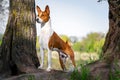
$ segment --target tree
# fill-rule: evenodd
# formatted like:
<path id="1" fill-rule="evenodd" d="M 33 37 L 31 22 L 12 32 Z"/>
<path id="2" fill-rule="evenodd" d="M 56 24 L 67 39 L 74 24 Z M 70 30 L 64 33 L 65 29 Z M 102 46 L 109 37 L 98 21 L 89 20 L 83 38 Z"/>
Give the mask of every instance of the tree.
<path id="1" fill-rule="evenodd" d="M 38 68 L 39 63 L 36 52 L 36 33 L 35 10 L 35 0 L 10 0 L 10 10 L 9 17 L 6 30 L 3 37 L 1 46 L 0 51 L 0 77 L 5 77 L 13 75 L 17 75 L 23 73 L 29 73 L 37 71 L 37 66 Z"/>
<path id="2" fill-rule="evenodd" d="M 112 62 L 116 59 L 120 59 L 120 0 L 114 0 L 116 1 L 112 0 L 108 0 L 109 6 L 109 32 L 107 34 L 104 46 L 103 47 L 103 54 L 106 60 L 110 62 Z"/>
<path id="3" fill-rule="evenodd" d="M 95 62 L 88 65 L 86 66 L 90 68 L 91 74 L 91 75 L 94 79 L 91 80 L 94 80 L 96 76 L 97 76 L 101 79 L 99 80 L 110 80 L 111 73 L 112 75 L 116 75 L 116 72 L 114 71 L 119 70 L 120 72 L 120 0 L 108 0 L 109 8 L 109 30 L 105 39 L 105 42 L 103 48 L 103 59 L 100 60 Z M 118 77 L 117 75 L 118 79 L 113 79 L 115 80 L 119 80 L 120 78 L 120 73 L 117 73 Z M 102 0 L 98 0 L 100 1 Z"/>

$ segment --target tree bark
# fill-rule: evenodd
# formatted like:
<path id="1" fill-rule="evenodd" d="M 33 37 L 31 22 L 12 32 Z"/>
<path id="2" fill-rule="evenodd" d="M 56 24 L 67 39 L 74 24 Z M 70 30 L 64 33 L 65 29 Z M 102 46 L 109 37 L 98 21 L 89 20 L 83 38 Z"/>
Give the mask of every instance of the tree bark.
<path id="1" fill-rule="evenodd" d="M 113 60 L 116 59 L 120 59 L 120 1 L 118 0 L 108 0 L 109 8 L 109 30 L 106 37 L 105 43 L 103 47 L 103 54 L 105 59 L 109 62 L 115 61 Z"/>
<path id="2" fill-rule="evenodd" d="M 0 75 L 1 77 L 5 77 L 13 75 L 15 75 L 23 73 L 28 73 L 37 71 L 37 67 L 39 64 L 39 63 L 36 52 L 36 32 L 35 11 L 35 0 L 10 0 L 10 10 L 8 22 L 5 33 L 4 34 L 0 51 Z"/>

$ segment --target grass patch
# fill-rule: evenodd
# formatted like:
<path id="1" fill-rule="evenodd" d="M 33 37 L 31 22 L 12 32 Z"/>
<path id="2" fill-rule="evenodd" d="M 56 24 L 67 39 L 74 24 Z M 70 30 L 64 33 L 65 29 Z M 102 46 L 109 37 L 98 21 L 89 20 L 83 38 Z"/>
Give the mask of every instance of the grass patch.
<path id="1" fill-rule="evenodd" d="M 35 76 L 33 75 L 29 75 L 28 78 L 28 80 L 35 80 Z"/>
<path id="2" fill-rule="evenodd" d="M 111 71 L 110 74 L 109 79 L 112 80 L 120 80 L 120 70 L 116 69 L 118 70 L 115 70 L 114 75 Z"/>
<path id="3" fill-rule="evenodd" d="M 89 76 L 90 72 L 89 68 L 85 67 L 82 65 L 79 66 L 81 67 L 80 70 L 82 71 L 80 71 L 77 69 L 74 70 L 70 77 L 70 80 L 89 80 Z"/>
<path id="4" fill-rule="evenodd" d="M 112 71 L 110 71 L 109 80 L 120 80 L 120 72 L 119 63 L 118 65 L 116 60 L 115 63 L 116 68 L 114 68 L 114 72 Z"/>

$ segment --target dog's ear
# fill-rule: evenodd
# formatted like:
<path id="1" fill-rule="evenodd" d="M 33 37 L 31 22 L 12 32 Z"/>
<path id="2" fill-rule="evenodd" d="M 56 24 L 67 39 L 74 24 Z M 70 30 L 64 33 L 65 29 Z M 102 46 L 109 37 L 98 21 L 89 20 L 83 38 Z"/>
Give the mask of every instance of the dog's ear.
<path id="1" fill-rule="evenodd" d="M 47 5 L 46 4 L 45 13 L 46 11 L 49 15 L 50 13 L 49 6 Z"/>
<path id="2" fill-rule="evenodd" d="M 39 6 L 35 7 L 37 8 L 37 12 L 40 13 L 41 11 L 40 7 Z"/>

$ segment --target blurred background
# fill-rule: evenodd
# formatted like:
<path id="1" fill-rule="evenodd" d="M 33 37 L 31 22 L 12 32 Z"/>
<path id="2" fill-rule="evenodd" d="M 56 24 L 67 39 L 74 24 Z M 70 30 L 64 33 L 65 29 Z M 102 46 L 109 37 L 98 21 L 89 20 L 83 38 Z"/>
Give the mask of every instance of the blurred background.
<path id="1" fill-rule="evenodd" d="M 68 40 L 70 44 L 74 51 L 75 55 L 75 59 L 77 63 L 77 65 L 81 64 L 85 64 L 90 62 L 93 61 L 98 60 L 101 56 L 102 47 L 104 43 L 105 39 L 105 36 L 107 32 L 109 27 L 108 22 L 108 6 L 107 1 L 97 2 L 97 0 L 70 0 L 72 1 L 64 0 L 34 0 L 36 1 L 36 5 L 40 6 L 41 9 L 44 10 L 46 5 L 49 5 L 50 9 L 50 13 L 52 26 L 53 30 L 58 33 L 61 38 L 65 41 Z M 0 0 L 0 40 L 0 45 L 2 42 L 2 37 L 4 33 L 6 26 L 8 18 L 9 10 L 9 0 Z M 40 46 L 38 42 L 38 38 L 40 30 L 40 24 L 36 23 L 37 33 L 37 41 L 36 45 L 38 53 L 39 56 L 39 48 Z M 53 61 L 54 65 L 52 66 L 56 68 L 56 65 L 59 65 L 58 60 L 58 56 L 55 51 L 52 55 L 53 59 Z M 57 67 L 58 70 L 61 67 Z M 37 15 L 37 12 L 36 13 Z M 47 56 L 46 57 L 47 59 Z"/>

